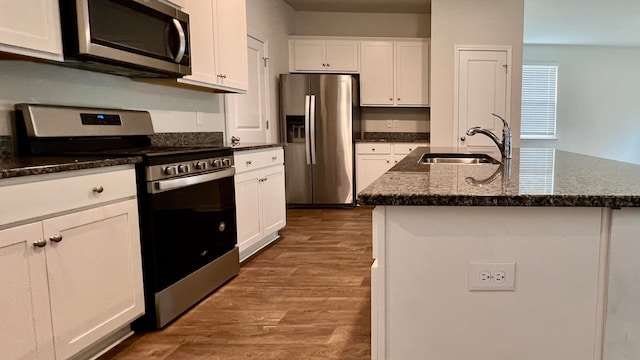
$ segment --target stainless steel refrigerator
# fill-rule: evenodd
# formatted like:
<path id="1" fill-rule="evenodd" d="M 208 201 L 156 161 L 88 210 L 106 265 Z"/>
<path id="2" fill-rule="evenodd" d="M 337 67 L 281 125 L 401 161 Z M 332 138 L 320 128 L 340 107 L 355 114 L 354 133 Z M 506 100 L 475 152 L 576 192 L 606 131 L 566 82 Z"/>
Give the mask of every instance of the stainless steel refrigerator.
<path id="1" fill-rule="evenodd" d="M 282 74 L 280 78 L 281 120 L 281 137 L 285 148 L 286 204 L 304 206 L 314 205 L 321 206 L 344 205 L 355 205 L 354 156 L 354 140 L 360 133 L 359 95 L 357 77 L 350 75 L 298 74 Z"/>

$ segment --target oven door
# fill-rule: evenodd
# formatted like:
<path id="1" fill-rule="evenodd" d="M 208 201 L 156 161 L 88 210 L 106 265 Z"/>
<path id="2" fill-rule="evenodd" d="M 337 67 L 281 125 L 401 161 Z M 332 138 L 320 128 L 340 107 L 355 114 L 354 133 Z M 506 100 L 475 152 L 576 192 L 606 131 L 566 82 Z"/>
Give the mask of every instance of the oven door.
<path id="1" fill-rule="evenodd" d="M 229 169 L 182 178 L 149 182 L 147 188 L 150 235 L 147 240 L 146 251 L 152 250 L 152 254 L 146 253 L 145 256 L 153 256 L 153 259 L 147 259 L 147 265 L 152 264 L 155 268 L 152 272 L 154 276 L 155 292 L 162 290 L 233 249 L 237 242 L 234 179 L 235 169 Z"/>
<path id="2" fill-rule="evenodd" d="M 77 42 L 77 56 L 114 61 L 181 75 L 191 75 L 189 49 L 189 15 L 156 0 L 73 0 L 75 7 Z"/>

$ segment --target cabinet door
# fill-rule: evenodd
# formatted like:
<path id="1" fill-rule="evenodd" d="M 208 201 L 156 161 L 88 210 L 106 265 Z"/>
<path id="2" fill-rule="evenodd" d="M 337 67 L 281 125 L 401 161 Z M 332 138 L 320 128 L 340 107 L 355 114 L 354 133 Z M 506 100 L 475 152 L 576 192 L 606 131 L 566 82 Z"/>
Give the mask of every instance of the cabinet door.
<path id="1" fill-rule="evenodd" d="M 0 0 L 0 46 L 0 50 L 19 54 L 55 60 L 63 60 L 58 0 Z"/>
<path id="2" fill-rule="evenodd" d="M 326 46 L 324 40 L 292 40 L 293 54 L 293 71 L 322 71 L 326 70 L 325 53 Z"/>
<path id="3" fill-rule="evenodd" d="M 358 72 L 358 41 L 340 40 L 327 40 L 325 50 L 326 70 L 333 72 L 339 71 L 342 72 Z"/>
<path id="4" fill-rule="evenodd" d="M 262 238 L 261 225 L 260 195 L 259 180 L 260 171 L 256 170 L 240 174 L 235 176 L 236 210 L 236 215 L 238 234 L 238 246 L 242 257 L 243 250 L 245 250 L 251 245 Z"/>
<path id="5" fill-rule="evenodd" d="M 45 247 L 56 358 L 61 359 L 67 358 L 131 322 L 144 312 L 140 245 L 137 206 L 136 200 L 128 200 L 114 204 L 62 216 L 43 221 L 44 236 L 50 241 Z M 60 236 L 56 243 L 55 236 Z"/>
<path id="6" fill-rule="evenodd" d="M 54 354 L 45 257 L 44 248 L 37 247 L 33 244 L 42 239 L 42 223 L 36 223 L 0 231 L 0 290 L 0 348 L 2 352 L 1 358 L 9 360 L 36 359 L 54 359 Z"/>
<path id="7" fill-rule="evenodd" d="M 218 82 L 220 85 L 242 91 L 246 91 L 248 86 L 247 43 L 246 8 L 246 0 L 215 0 L 214 13 L 214 39 L 216 50 L 216 62 L 217 73 L 220 77 L 221 81 Z"/>
<path id="8" fill-rule="evenodd" d="M 396 42 L 396 104 L 403 106 L 427 106 L 429 102 L 429 76 L 428 53 L 428 42 L 413 42 Z"/>
<path id="9" fill-rule="evenodd" d="M 378 156 L 380 155 L 361 155 L 357 157 L 357 171 L 356 175 L 357 193 L 361 192 L 365 188 L 387 171 L 393 166 L 390 155 Z"/>
<path id="10" fill-rule="evenodd" d="M 283 164 L 275 167 L 270 167 L 264 170 L 261 180 L 261 187 L 263 230 L 264 235 L 271 234 L 283 228 L 286 223 L 286 208 L 285 189 L 284 168 Z"/>
<path id="11" fill-rule="evenodd" d="M 186 0 L 184 10 L 189 14 L 190 22 L 190 38 L 192 75 L 186 76 L 178 80 L 179 82 L 196 83 L 203 83 L 206 85 L 216 85 L 219 79 L 216 72 L 214 49 L 213 4 L 211 0 Z"/>
<path id="12" fill-rule="evenodd" d="M 360 91 L 361 97 L 361 105 L 365 106 L 370 105 L 394 105 L 394 46 L 393 42 L 386 42 L 368 41 L 361 43 L 361 76 L 360 74 L 361 87 Z"/>

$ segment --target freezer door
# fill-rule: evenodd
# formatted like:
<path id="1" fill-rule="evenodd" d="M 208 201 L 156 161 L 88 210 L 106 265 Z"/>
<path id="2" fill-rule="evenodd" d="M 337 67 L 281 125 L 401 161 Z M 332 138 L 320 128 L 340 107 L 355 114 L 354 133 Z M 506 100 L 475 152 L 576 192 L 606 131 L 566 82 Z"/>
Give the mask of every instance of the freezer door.
<path id="1" fill-rule="evenodd" d="M 281 104 L 282 108 L 281 115 L 281 139 L 284 144 L 285 164 L 286 199 L 288 204 L 312 204 L 312 197 L 311 156 L 309 138 L 310 130 L 309 126 L 310 120 L 309 107 L 310 103 L 309 88 L 309 76 L 300 74 L 282 74 L 281 79 Z"/>
<path id="2" fill-rule="evenodd" d="M 354 178 L 352 130 L 353 102 L 353 78 L 349 75 L 312 75 L 310 82 L 311 109 L 316 111 L 311 111 L 311 155 L 313 166 L 313 203 L 318 205 L 325 204 L 354 204 Z"/>

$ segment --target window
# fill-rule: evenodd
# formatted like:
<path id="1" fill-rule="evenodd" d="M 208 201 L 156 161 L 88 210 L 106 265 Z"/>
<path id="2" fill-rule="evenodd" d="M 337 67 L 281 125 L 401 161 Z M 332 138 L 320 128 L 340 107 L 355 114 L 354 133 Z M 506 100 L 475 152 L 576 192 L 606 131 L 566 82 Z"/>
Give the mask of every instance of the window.
<path id="1" fill-rule="evenodd" d="M 521 135 L 521 139 L 556 139 L 557 80 L 558 65 L 523 65 L 522 94 Z"/>

